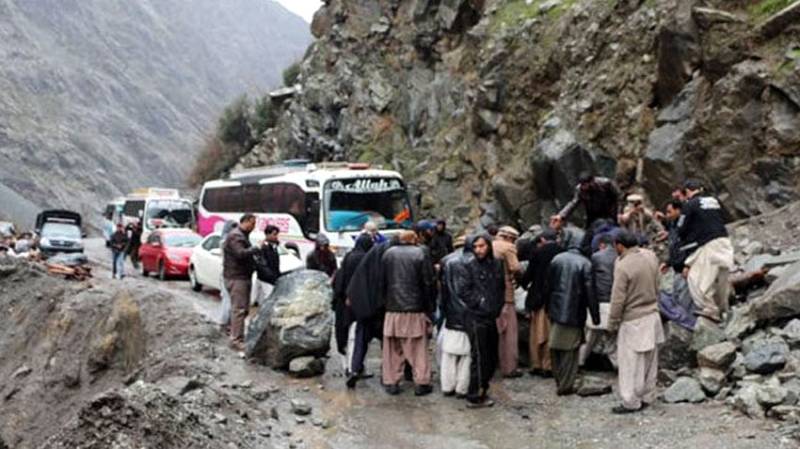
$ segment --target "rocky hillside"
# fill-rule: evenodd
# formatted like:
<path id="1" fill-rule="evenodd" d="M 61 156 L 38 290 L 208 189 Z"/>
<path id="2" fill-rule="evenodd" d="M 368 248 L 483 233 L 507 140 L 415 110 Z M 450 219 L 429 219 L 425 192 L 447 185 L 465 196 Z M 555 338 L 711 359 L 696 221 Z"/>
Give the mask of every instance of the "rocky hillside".
<path id="1" fill-rule="evenodd" d="M 281 70 L 302 55 L 311 39 L 306 22 L 269 0 L 226 0 L 109 2 L 100 0 L 0 0 L 0 138 L 0 213 L 29 224 L 29 211 L 41 206 L 64 206 L 95 214 L 104 201 L 138 186 L 157 185 L 178 186 L 184 179 L 204 133 L 211 129 L 223 106 L 243 92 L 263 91 L 280 84 Z M 15 192 L 27 201 L 21 206 Z"/>
<path id="2" fill-rule="evenodd" d="M 544 219 L 569 197 L 579 171 L 588 168 L 616 178 L 624 189 L 645 188 L 657 204 L 668 198 L 670 187 L 687 176 L 701 177 L 718 192 L 735 219 L 767 212 L 797 198 L 800 191 L 800 3 L 786 0 L 330 0 L 315 16 L 311 29 L 317 39 L 302 63 L 302 89 L 286 106 L 280 122 L 239 165 L 252 166 L 288 157 L 309 157 L 315 160 L 365 160 L 397 168 L 421 190 L 423 214 L 447 217 L 456 224 L 502 221 L 526 226 Z"/>

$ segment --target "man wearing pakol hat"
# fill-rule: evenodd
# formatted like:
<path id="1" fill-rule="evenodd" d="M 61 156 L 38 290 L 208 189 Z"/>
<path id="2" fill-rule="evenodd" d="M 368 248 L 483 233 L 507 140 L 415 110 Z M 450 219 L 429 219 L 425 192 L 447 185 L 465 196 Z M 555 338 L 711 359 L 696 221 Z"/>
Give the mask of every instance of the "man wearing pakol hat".
<path id="1" fill-rule="evenodd" d="M 619 223 L 628 231 L 638 237 L 646 237 L 651 241 L 664 232 L 664 228 L 660 221 L 656 219 L 652 210 L 644 206 L 644 196 L 640 194 L 630 194 L 626 199 L 626 205 L 622 213 L 618 218 Z"/>
<path id="2" fill-rule="evenodd" d="M 505 278 L 505 286 L 504 305 L 500 316 L 497 320 L 497 325 L 499 337 L 499 350 L 498 348 L 500 371 L 505 378 L 514 378 L 519 377 L 523 374 L 518 370 L 518 326 L 514 295 L 516 281 L 521 273 L 521 267 L 517 254 L 516 241 L 519 235 L 517 230 L 509 226 L 504 226 L 499 229 L 496 238 L 493 243 L 494 258 L 503 261 Z"/>

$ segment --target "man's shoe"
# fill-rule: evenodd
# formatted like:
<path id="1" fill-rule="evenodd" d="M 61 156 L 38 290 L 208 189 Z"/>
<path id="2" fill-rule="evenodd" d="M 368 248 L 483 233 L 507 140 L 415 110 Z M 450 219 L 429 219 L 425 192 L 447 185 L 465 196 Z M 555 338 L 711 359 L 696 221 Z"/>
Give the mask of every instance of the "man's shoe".
<path id="1" fill-rule="evenodd" d="M 573 395 L 576 393 L 576 389 L 572 388 L 572 389 L 561 391 L 557 391 L 557 395 L 560 396 L 568 396 Z"/>
<path id="2" fill-rule="evenodd" d="M 543 375 L 543 371 L 540 369 L 536 368 L 529 370 L 529 374 L 534 377 L 539 377 Z"/>
<path id="3" fill-rule="evenodd" d="M 389 385 L 385 386 L 385 389 L 386 393 L 393 396 L 398 395 L 401 393 L 401 389 L 400 389 L 399 385 L 395 384 L 393 385 Z"/>
<path id="4" fill-rule="evenodd" d="M 443 392 L 443 396 L 446 397 L 452 397 L 456 395 L 455 391 L 446 391 L 448 392 Z"/>
<path id="5" fill-rule="evenodd" d="M 636 413 L 644 409 L 644 407 L 640 407 L 639 409 L 630 409 L 625 407 L 621 405 L 614 407 L 611 410 L 613 414 L 622 415 Z"/>
<path id="6" fill-rule="evenodd" d="M 467 404 L 467 408 L 470 409 L 474 409 L 489 408 L 494 406 L 495 405 L 494 401 L 487 398 L 487 399 L 482 400 L 474 402 L 472 401 L 468 401 Z"/>
<path id="7" fill-rule="evenodd" d="M 553 378 L 553 374 L 552 371 L 542 371 L 540 375 L 541 375 L 542 378 L 549 379 Z"/>
<path id="8" fill-rule="evenodd" d="M 523 374 L 521 371 L 517 370 L 503 376 L 504 378 L 508 379 L 512 379 L 519 378 L 523 376 Z"/>
<path id="9" fill-rule="evenodd" d="M 359 376 L 354 374 L 351 374 L 348 378 L 346 382 L 346 385 L 348 389 L 354 389 L 356 386 L 358 379 L 359 381 Z"/>
<path id="10" fill-rule="evenodd" d="M 360 380 L 364 380 L 373 378 L 376 376 L 372 373 L 368 373 L 362 372 L 357 375 Z"/>
<path id="11" fill-rule="evenodd" d="M 467 395 L 465 394 L 457 393 L 455 397 L 459 400 L 463 400 L 467 398 Z"/>
<path id="12" fill-rule="evenodd" d="M 415 396 L 425 396 L 430 394 L 434 391 L 432 385 L 417 385 L 415 389 Z"/>

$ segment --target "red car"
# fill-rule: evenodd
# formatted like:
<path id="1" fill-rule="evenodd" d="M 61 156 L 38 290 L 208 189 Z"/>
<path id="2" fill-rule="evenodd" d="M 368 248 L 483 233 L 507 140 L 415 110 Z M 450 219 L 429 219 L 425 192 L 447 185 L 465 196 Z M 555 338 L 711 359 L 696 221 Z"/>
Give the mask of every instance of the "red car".
<path id="1" fill-rule="evenodd" d="M 142 275 L 147 276 L 152 272 L 158 273 L 159 279 L 164 280 L 170 277 L 188 277 L 189 260 L 194 247 L 201 241 L 201 236 L 187 229 L 161 229 L 155 231 L 148 236 L 146 241 L 140 246 L 139 253 Z"/>

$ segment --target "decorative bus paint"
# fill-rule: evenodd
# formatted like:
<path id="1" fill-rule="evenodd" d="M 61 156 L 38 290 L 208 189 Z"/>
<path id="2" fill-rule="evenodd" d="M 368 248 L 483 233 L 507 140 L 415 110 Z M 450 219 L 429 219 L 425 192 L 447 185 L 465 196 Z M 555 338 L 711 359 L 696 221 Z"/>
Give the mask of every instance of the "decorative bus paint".
<path id="1" fill-rule="evenodd" d="M 226 220 L 238 220 L 245 213 L 253 213 L 257 218 L 257 229 L 262 230 L 269 224 L 279 228 L 281 241 L 297 243 L 303 258 L 313 249 L 315 239 L 320 232 L 329 239 L 332 248 L 340 259 L 352 247 L 365 222 L 372 220 L 378 225 L 381 233 L 388 235 L 413 227 L 413 219 L 406 186 L 399 172 L 372 168 L 368 164 L 336 163 L 313 164 L 303 160 L 294 160 L 278 165 L 236 172 L 228 178 L 208 182 L 202 187 L 198 203 L 198 232 L 203 236 L 219 231 Z"/>
<path id="2" fill-rule="evenodd" d="M 151 232 L 160 228 L 186 228 L 193 229 L 195 225 L 195 216 L 192 201 L 181 197 L 178 189 L 154 188 L 148 188 L 136 189 L 126 197 L 122 210 L 122 222 L 125 226 L 141 219 L 142 227 L 142 242 L 145 242 Z"/>

